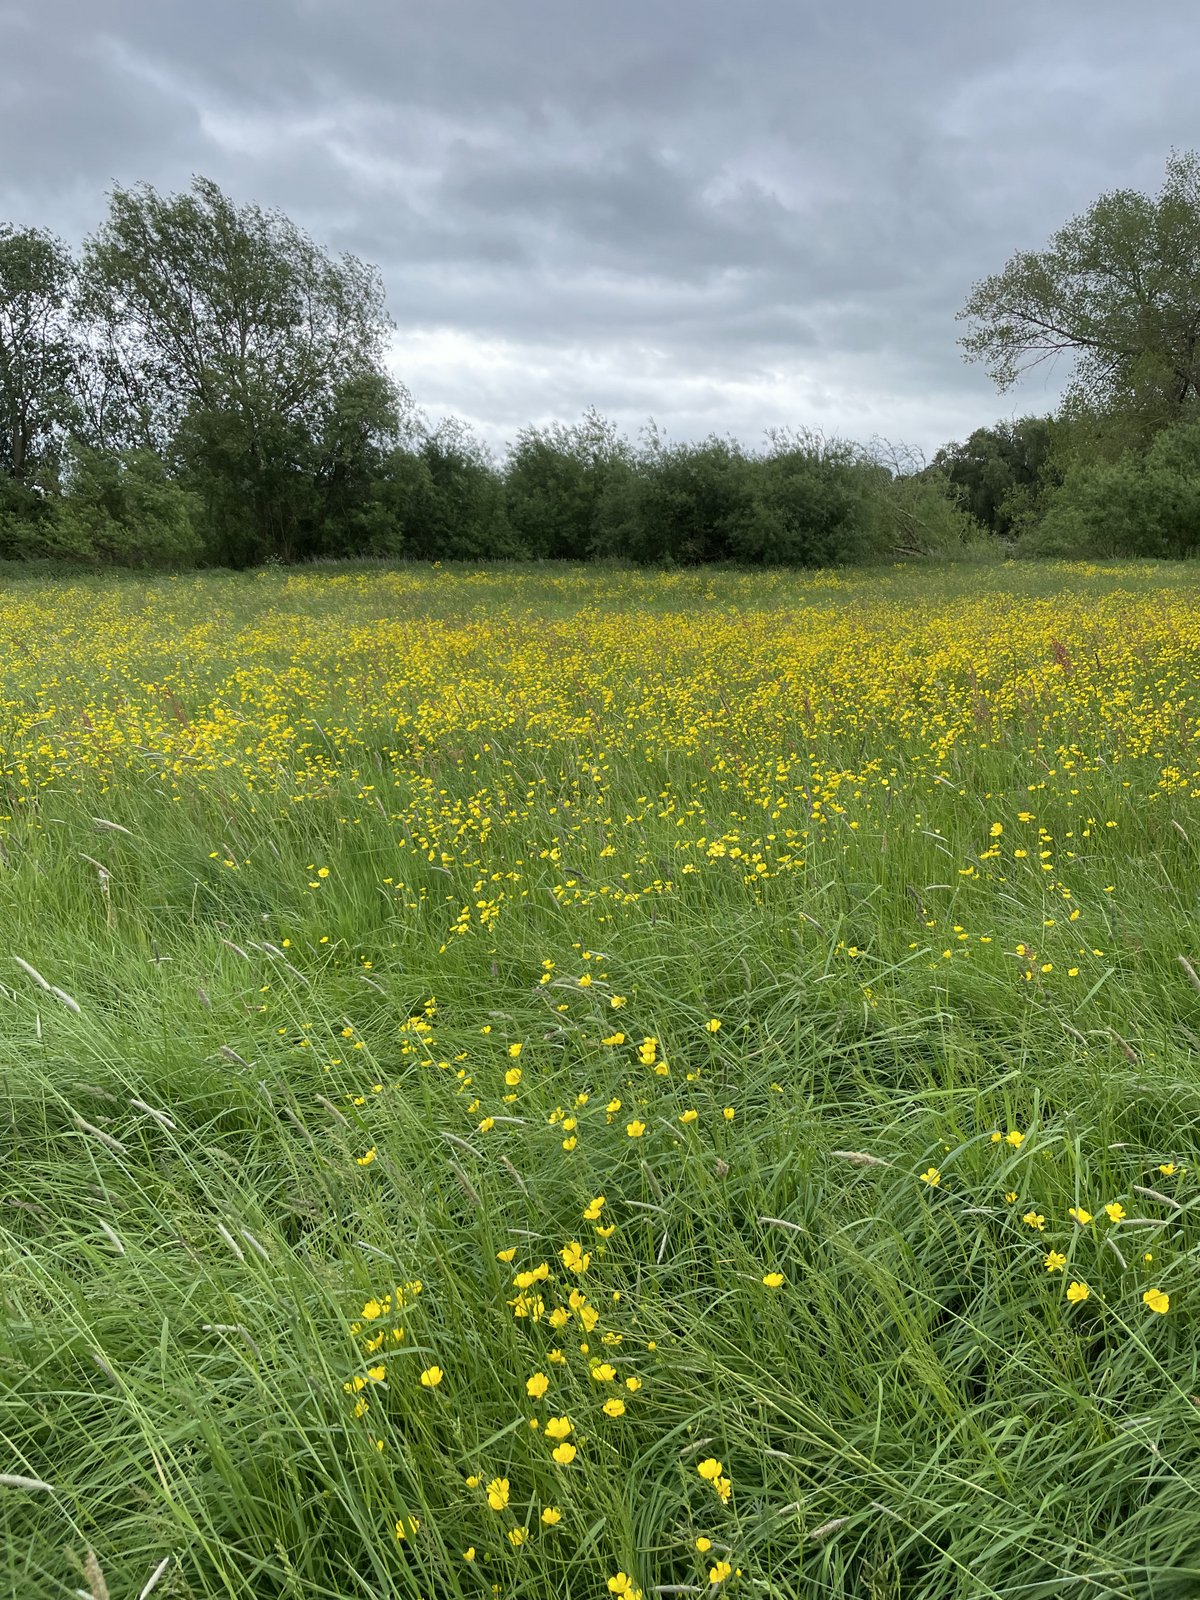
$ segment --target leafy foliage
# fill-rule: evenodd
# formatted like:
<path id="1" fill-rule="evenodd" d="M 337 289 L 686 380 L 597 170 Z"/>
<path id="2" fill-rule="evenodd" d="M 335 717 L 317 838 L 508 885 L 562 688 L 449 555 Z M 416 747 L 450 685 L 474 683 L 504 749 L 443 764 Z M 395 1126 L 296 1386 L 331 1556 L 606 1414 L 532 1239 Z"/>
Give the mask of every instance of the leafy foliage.
<path id="1" fill-rule="evenodd" d="M 1200 555 L 1200 421 L 1190 421 L 1160 432 L 1146 451 L 1130 449 L 1112 463 L 1079 463 L 1068 473 L 1041 520 L 1026 533 L 1022 547 L 1030 554 L 1108 557 L 1122 555 L 1176 559 Z"/>
<path id="2" fill-rule="evenodd" d="M 76 353 L 68 310 L 76 272 L 67 247 L 44 231 L 0 226 L 0 474 L 22 485 L 43 481 L 53 469 L 57 431 L 70 419 L 72 409 L 70 395 Z"/>
<path id="3" fill-rule="evenodd" d="M 1172 154 L 1163 187 L 1155 198 L 1128 189 L 1108 193 L 1058 231 L 1045 251 L 1018 251 L 1001 272 L 976 283 L 960 316 L 972 324 L 961 342 L 968 358 L 985 361 L 1001 390 L 1010 387 L 1027 367 L 1062 354 L 1074 359 L 1071 389 L 1075 399 L 1109 410 L 1139 415 L 1151 430 L 1175 419 L 1200 396 L 1200 154 Z"/>
<path id="4" fill-rule="evenodd" d="M 283 215 L 251 205 L 238 207 L 209 180 L 197 178 L 187 194 L 164 197 L 148 186 L 112 190 L 108 219 L 84 249 L 81 298 L 125 404 L 108 412 L 103 444 L 155 450 L 203 500 L 210 550 L 216 559 L 246 564 L 273 554 L 289 560 L 321 552 L 325 520 L 348 513 L 346 491 L 356 477 L 361 487 L 370 456 L 397 436 L 399 398 L 379 367 L 388 324 L 378 273 L 352 257 L 332 258 Z M 346 454 L 352 442 L 359 448 L 352 468 Z"/>

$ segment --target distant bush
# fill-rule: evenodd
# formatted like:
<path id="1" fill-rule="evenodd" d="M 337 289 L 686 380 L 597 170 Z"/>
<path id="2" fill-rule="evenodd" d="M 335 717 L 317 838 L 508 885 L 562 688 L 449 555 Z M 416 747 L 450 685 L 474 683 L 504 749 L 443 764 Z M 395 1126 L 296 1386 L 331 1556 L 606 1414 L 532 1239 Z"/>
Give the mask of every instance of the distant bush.
<path id="1" fill-rule="evenodd" d="M 962 493 L 942 467 L 924 466 L 920 459 L 891 449 L 875 458 L 878 470 L 872 502 L 874 534 L 873 553 L 897 558 L 1000 559 L 1007 548 L 964 506 Z"/>
<path id="2" fill-rule="evenodd" d="M 670 445 L 652 428 L 628 475 L 613 481 L 600 512 L 599 553 L 647 564 L 691 564 L 732 559 L 743 527 L 755 514 L 755 467 L 735 442 L 712 437 L 701 442 Z"/>
<path id="3" fill-rule="evenodd" d="M 871 505 L 878 488 L 877 475 L 856 446 L 808 432 L 794 433 L 778 431 L 768 435 L 769 451 L 755 461 L 755 512 L 737 530 L 731 553 L 738 560 L 757 564 L 819 566 L 845 564 L 871 558 L 878 543 Z"/>
<path id="4" fill-rule="evenodd" d="M 1146 451 L 1128 450 L 1114 462 L 1075 463 L 1050 501 L 1044 516 L 1026 530 L 1019 544 L 1019 553 L 1041 556 L 1179 558 L 1200 555 L 1200 422 L 1186 422 L 1160 432 Z"/>
<path id="5" fill-rule="evenodd" d="M 615 427 L 592 408 L 579 424 L 569 427 L 557 423 L 544 428 L 528 427 L 520 431 L 507 459 L 503 476 L 507 522 L 518 547 L 527 555 L 536 558 L 582 560 L 594 553 L 602 538 L 601 510 L 606 498 L 626 483 L 632 468 L 632 451 Z"/>
<path id="6" fill-rule="evenodd" d="M 198 564 L 205 552 L 197 524 L 200 508 L 198 500 L 170 479 L 160 459 L 149 451 L 106 452 L 74 443 L 69 446 L 64 472 L 64 491 L 50 513 L 29 524 L 27 555 L 88 563 L 133 566 L 185 566 Z"/>
<path id="7" fill-rule="evenodd" d="M 428 433 L 414 449 L 398 449 L 391 454 L 376 489 L 376 501 L 388 513 L 379 526 L 387 530 L 379 542 L 383 547 L 366 553 L 397 554 L 427 560 L 502 558 L 522 553 L 510 534 L 505 513 L 503 479 L 486 451 L 462 424 L 448 423 Z"/>

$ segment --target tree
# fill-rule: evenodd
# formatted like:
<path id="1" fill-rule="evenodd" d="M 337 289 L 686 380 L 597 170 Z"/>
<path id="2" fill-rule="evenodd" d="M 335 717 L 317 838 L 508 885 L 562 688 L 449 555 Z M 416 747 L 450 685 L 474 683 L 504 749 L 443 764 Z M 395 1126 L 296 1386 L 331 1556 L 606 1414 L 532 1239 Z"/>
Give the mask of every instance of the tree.
<path id="1" fill-rule="evenodd" d="M 1127 189 L 1106 194 L 1055 234 L 1046 250 L 1017 252 L 1001 272 L 976 283 L 960 316 L 972 324 L 961 342 L 967 358 L 986 361 L 999 388 L 1007 390 L 1026 369 L 1062 353 L 1074 360 L 1068 395 L 1069 407 L 1136 415 L 1146 436 L 1186 414 L 1200 400 L 1200 156 L 1192 152 L 1170 156 L 1163 186 L 1155 198 Z"/>
<path id="2" fill-rule="evenodd" d="M 630 469 L 631 450 L 614 425 L 591 407 L 578 424 L 569 427 L 556 423 L 544 428 L 530 426 L 521 430 L 506 462 L 505 483 L 507 515 L 512 531 L 529 555 L 540 558 L 582 560 L 592 553 L 597 539 L 599 508 L 614 478 Z"/>
<path id="3" fill-rule="evenodd" d="M 0 471 L 22 486 L 32 485 L 57 449 L 57 434 L 69 416 L 73 355 L 69 307 L 75 276 L 75 266 L 65 244 L 39 229 L 0 227 Z"/>
<path id="4" fill-rule="evenodd" d="M 1005 539 L 1011 535 L 1018 511 L 1030 497 L 1036 497 L 1043 483 L 1056 427 L 1050 417 L 1029 416 L 974 430 L 966 441 L 948 444 L 937 451 L 931 464 L 933 472 L 942 474 L 959 494 L 965 510 L 993 533 Z"/>
<path id="5" fill-rule="evenodd" d="M 423 560 L 476 560 L 521 558 L 529 554 L 511 535 L 505 515 L 503 481 L 489 453 L 460 419 L 446 418 L 436 427 L 422 429 L 409 448 L 394 449 L 384 467 L 377 493 L 391 531 L 391 538 L 376 545 L 380 553 L 401 554 Z"/>
<path id="6" fill-rule="evenodd" d="M 84 247 L 83 304 L 92 321 L 97 390 L 109 446 L 153 448 L 174 465 L 203 501 L 216 557 L 239 562 L 310 555 L 322 547 L 327 488 L 364 476 L 345 457 L 355 440 L 383 447 L 398 430 L 398 393 L 381 369 L 388 322 L 379 274 L 352 256 L 331 257 L 284 215 L 252 205 L 239 207 L 212 182 L 198 176 L 187 193 L 163 197 L 147 185 L 111 191 L 108 219 Z"/>
<path id="7" fill-rule="evenodd" d="M 1172 559 L 1194 558 L 1200 551 L 1200 421 L 1187 421 L 1160 431 L 1146 450 L 1129 449 L 1113 461 L 1079 458 L 1072 464 L 1040 520 L 1027 529 L 1018 547 L 1023 554 L 1080 557 L 1131 556 L 1141 558 Z"/>

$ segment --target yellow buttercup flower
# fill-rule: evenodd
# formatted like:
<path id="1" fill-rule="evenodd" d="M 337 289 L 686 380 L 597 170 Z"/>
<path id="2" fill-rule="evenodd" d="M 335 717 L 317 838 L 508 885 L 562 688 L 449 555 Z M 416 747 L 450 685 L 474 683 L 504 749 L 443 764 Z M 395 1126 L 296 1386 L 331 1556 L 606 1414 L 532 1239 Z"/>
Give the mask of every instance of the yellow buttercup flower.
<path id="1" fill-rule="evenodd" d="M 1142 1296 L 1143 1303 L 1153 1312 L 1159 1314 L 1166 1314 L 1170 1308 L 1170 1296 L 1159 1288 L 1150 1288 Z"/>
<path id="2" fill-rule="evenodd" d="M 1087 1283 L 1082 1281 L 1073 1281 L 1067 1286 L 1066 1295 L 1067 1300 L 1072 1303 L 1079 1303 L 1087 1300 L 1090 1294 L 1090 1289 Z"/>
<path id="3" fill-rule="evenodd" d="M 591 1260 L 590 1254 L 584 1251 L 578 1241 L 572 1241 L 563 1247 L 560 1253 L 563 1264 L 568 1270 L 578 1275 L 585 1273 Z"/>

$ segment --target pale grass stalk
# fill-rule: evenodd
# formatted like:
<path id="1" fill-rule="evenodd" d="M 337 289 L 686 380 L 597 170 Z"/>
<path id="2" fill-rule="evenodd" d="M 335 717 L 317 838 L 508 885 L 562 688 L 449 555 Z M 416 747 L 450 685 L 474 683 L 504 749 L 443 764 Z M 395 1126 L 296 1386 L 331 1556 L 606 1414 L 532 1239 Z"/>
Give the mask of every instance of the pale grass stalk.
<path id="1" fill-rule="evenodd" d="M 83 1574 L 89 1585 L 87 1600 L 110 1600 L 110 1593 L 98 1559 L 93 1551 L 89 1546 L 83 1566 Z"/>
<path id="2" fill-rule="evenodd" d="M 97 1218 L 97 1224 L 109 1239 L 118 1255 L 125 1255 L 126 1253 L 124 1245 L 116 1231 L 103 1219 Z"/>
<path id="3" fill-rule="evenodd" d="M 894 1163 L 865 1152 L 842 1150 L 831 1150 L 831 1155 L 849 1162 L 853 1165 L 861 1167 L 875 1167 L 892 1168 Z"/>
<path id="4" fill-rule="evenodd" d="M 445 1130 L 441 1130 L 441 1137 L 472 1156 L 478 1156 L 479 1151 L 466 1140 L 459 1136 Z"/>
<path id="5" fill-rule="evenodd" d="M 102 830 L 117 832 L 133 838 L 138 837 L 129 828 L 108 819 L 97 817 L 91 817 L 92 822 Z"/>
<path id="6" fill-rule="evenodd" d="M 528 1194 L 527 1186 L 523 1177 L 507 1155 L 501 1154 L 501 1163 L 523 1193 Z"/>
<path id="7" fill-rule="evenodd" d="M 151 1595 L 169 1566 L 172 1558 L 167 1555 L 154 1570 L 138 1595 L 138 1600 L 146 1600 Z"/>
<path id="8" fill-rule="evenodd" d="M 247 1329 L 242 1324 L 210 1324 L 206 1323 L 201 1325 L 202 1331 L 223 1334 L 233 1333 L 241 1337 L 253 1351 L 256 1356 L 261 1356 L 260 1349 Z"/>
<path id="9" fill-rule="evenodd" d="M 52 1485 L 42 1480 L 17 1474 L 5 1473 L 0 1473 L 0 1487 L 5 1487 L 17 1489 L 29 1492 L 38 1492 L 55 1493 Z"/>
<path id="10" fill-rule="evenodd" d="M 139 1098 L 132 1097 L 130 1103 L 136 1108 L 148 1115 L 166 1129 L 175 1132 L 176 1124 L 167 1114 L 151 1106 Z"/>
<path id="11" fill-rule="evenodd" d="M 849 1520 L 848 1516 L 831 1519 L 806 1535 L 806 1542 L 814 1543 L 823 1541 L 842 1528 Z"/>
<path id="12" fill-rule="evenodd" d="M 39 971 L 23 958 L 14 955 L 12 959 L 34 982 L 46 992 L 50 992 L 51 986 Z"/>
<path id="13" fill-rule="evenodd" d="M 239 1225 L 238 1231 L 255 1252 L 265 1261 L 269 1262 L 271 1258 L 268 1252 L 258 1239 L 247 1229 L 243 1226 Z"/>
<path id="14" fill-rule="evenodd" d="M 126 1156 L 130 1153 L 128 1148 L 119 1140 L 84 1119 L 77 1113 L 73 1113 L 73 1120 L 76 1126 L 82 1131 L 95 1138 L 102 1144 L 115 1153 Z"/>
<path id="15" fill-rule="evenodd" d="M 478 1193 L 472 1184 L 458 1161 L 451 1157 L 448 1164 L 462 1193 L 478 1208 L 482 1208 L 482 1202 Z"/>
<path id="16" fill-rule="evenodd" d="M 219 1222 L 216 1226 L 218 1232 L 226 1242 L 238 1261 L 244 1263 L 246 1258 L 240 1246 L 226 1227 Z"/>

